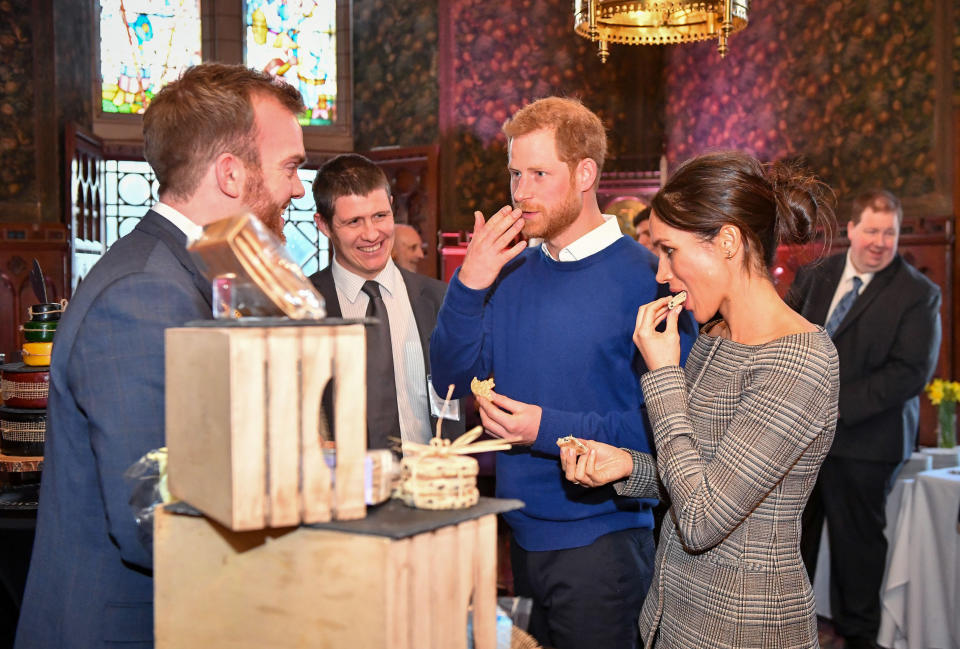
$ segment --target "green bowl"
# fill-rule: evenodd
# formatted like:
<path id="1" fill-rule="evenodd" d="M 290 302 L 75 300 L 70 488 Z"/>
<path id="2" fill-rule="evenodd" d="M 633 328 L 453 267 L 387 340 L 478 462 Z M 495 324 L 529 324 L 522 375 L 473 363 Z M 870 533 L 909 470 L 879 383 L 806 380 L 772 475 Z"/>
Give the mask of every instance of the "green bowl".
<path id="1" fill-rule="evenodd" d="M 29 330 L 36 331 L 54 331 L 57 327 L 59 321 L 53 320 L 49 321 L 25 321 L 22 326 L 25 331 Z"/>
<path id="2" fill-rule="evenodd" d="M 53 342 L 56 329 L 54 328 L 43 330 L 38 330 L 28 329 L 24 328 L 24 337 L 27 342 Z"/>

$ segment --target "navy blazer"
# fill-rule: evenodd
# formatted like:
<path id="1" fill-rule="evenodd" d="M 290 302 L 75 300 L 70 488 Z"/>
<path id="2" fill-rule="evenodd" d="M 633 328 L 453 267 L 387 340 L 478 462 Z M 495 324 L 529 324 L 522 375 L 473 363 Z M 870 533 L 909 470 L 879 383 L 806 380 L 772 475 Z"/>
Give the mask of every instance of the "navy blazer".
<path id="1" fill-rule="evenodd" d="M 211 316 L 209 286 L 185 251 L 186 236 L 165 218 L 150 210 L 131 233 L 117 241 L 81 282 L 60 323 L 53 344 L 45 451 L 36 536 L 16 641 L 17 649 L 122 646 L 127 647 L 153 647 L 153 588 L 151 552 L 143 543 L 129 502 L 133 488 L 122 474 L 144 454 L 165 444 L 164 394 L 165 386 L 164 329 Z"/>
<path id="2" fill-rule="evenodd" d="M 938 360 L 941 337 L 940 315 L 941 292 L 938 286 L 897 255 L 889 265 L 874 276 L 835 331 L 833 338 L 840 361 L 839 418 L 830 456 L 851 459 L 897 463 L 910 457 L 916 442 L 919 413 L 919 394 L 932 376 Z M 823 325 L 846 262 L 846 252 L 801 268 L 787 295 L 787 303 L 812 323 Z"/>
<path id="3" fill-rule="evenodd" d="M 404 281 L 417 326 L 424 358 L 425 375 L 430 376 L 429 345 L 431 335 L 436 324 L 437 316 L 444 297 L 447 285 L 442 281 L 403 269 L 397 266 Z M 327 315 L 331 317 L 343 317 L 331 268 L 328 267 L 311 275 L 310 280 L 325 299 Z M 465 403 L 461 400 L 461 409 L 459 421 L 444 420 L 442 426 L 442 436 L 453 440 L 465 431 Z M 430 418 L 431 431 L 435 430 L 437 419 L 430 413 L 428 404 L 428 412 L 424 414 Z M 328 416 L 332 416 L 332 410 L 325 401 L 325 406 Z"/>

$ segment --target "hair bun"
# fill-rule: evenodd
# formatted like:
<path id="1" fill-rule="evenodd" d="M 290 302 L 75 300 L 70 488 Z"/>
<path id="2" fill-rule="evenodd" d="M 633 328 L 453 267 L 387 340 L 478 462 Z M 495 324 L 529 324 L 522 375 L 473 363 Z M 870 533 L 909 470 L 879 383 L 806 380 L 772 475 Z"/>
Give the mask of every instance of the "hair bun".
<path id="1" fill-rule="evenodd" d="M 765 176 L 772 189 L 776 206 L 776 227 L 777 239 L 782 242 L 800 244 L 808 243 L 814 239 L 820 226 L 826 231 L 826 242 L 832 238 L 833 211 L 834 195 L 829 186 L 819 180 L 796 162 L 779 161 L 765 165 Z"/>

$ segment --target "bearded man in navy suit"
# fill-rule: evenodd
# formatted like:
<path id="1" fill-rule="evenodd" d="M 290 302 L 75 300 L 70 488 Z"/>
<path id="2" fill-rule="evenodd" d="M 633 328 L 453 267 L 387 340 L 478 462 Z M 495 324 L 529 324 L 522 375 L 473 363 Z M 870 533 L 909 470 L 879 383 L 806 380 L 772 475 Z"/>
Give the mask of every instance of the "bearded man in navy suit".
<path id="1" fill-rule="evenodd" d="M 16 641 L 17 649 L 121 646 L 153 647 L 153 598 L 152 555 L 140 540 L 130 501 L 132 488 L 123 478 L 124 471 L 150 450 L 164 446 L 164 329 L 211 316 L 210 287 L 187 253 L 187 241 L 198 236 L 204 224 L 249 211 L 280 235 L 288 202 L 305 194 L 296 170 L 305 160 L 302 132 L 296 116 L 305 109 L 299 91 L 269 76 L 240 66 L 204 64 L 190 69 L 156 95 L 144 116 L 144 152 L 159 181 L 159 200 L 132 232 L 115 243 L 80 284 L 59 325 L 53 348 L 45 455 L 36 538 Z"/>
<path id="2" fill-rule="evenodd" d="M 910 457 L 916 442 L 919 413 L 919 394 L 933 374 L 938 357 L 941 337 L 939 288 L 896 253 L 903 212 L 899 200 L 886 190 L 875 190 L 860 195 L 854 202 L 852 217 L 847 226 L 850 250 L 799 270 L 786 301 L 811 322 L 825 326 L 837 349 L 840 363 L 839 417 L 834 440 L 804 513 L 801 550 L 812 582 L 824 518 L 829 528 L 831 613 L 837 633 L 845 637 L 847 649 L 875 648 L 881 613 L 880 592 L 887 550 L 884 532 L 886 499 L 902 464 Z"/>

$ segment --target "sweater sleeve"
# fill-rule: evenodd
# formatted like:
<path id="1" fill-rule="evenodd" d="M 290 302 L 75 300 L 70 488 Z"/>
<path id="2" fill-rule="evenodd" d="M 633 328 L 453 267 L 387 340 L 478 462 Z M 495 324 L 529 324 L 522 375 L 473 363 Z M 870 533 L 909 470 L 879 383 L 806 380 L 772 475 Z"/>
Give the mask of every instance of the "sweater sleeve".
<path id="1" fill-rule="evenodd" d="M 490 323 L 484 309 L 488 290 L 476 290 L 466 287 L 459 279 L 459 268 L 451 279 L 442 305 L 439 311 L 435 328 L 431 336 L 429 350 L 431 370 L 431 381 L 438 394 L 445 395 L 450 384 L 455 386 L 453 397 L 459 398 L 469 393 L 471 378 L 487 379 L 492 365 L 492 354 L 489 343 L 490 333 Z"/>
<path id="2" fill-rule="evenodd" d="M 538 436 L 532 446 L 534 450 L 547 454 L 559 456 L 559 448 L 556 443 L 558 439 L 569 435 L 601 442 L 614 446 L 634 449 L 644 453 L 650 453 L 652 447 L 645 416 L 643 410 L 617 411 L 604 413 L 586 412 L 569 412 L 543 406 Z"/>
<path id="3" fill-rule="evenodd" d="M 687 396 L 682 369 L 673 365 L 644 374 L 642 382 L 653 427 L 660 475 L 673 503 L 678 531 L 686 547 L 692 551 L 703 551 L 716 545 L 744 520 L 782 479 L 812 442 L 825 431 L 824 422 L 835 421 L 837 392 L 836 369 L 824 354 L 811 353 L 810 348 L 778 346 L 763 354 L 745 372 L 744 383 L 736 410 L 721 437 L 713 458 L 707 462 L 703 457 L 687 411 Z"/>

